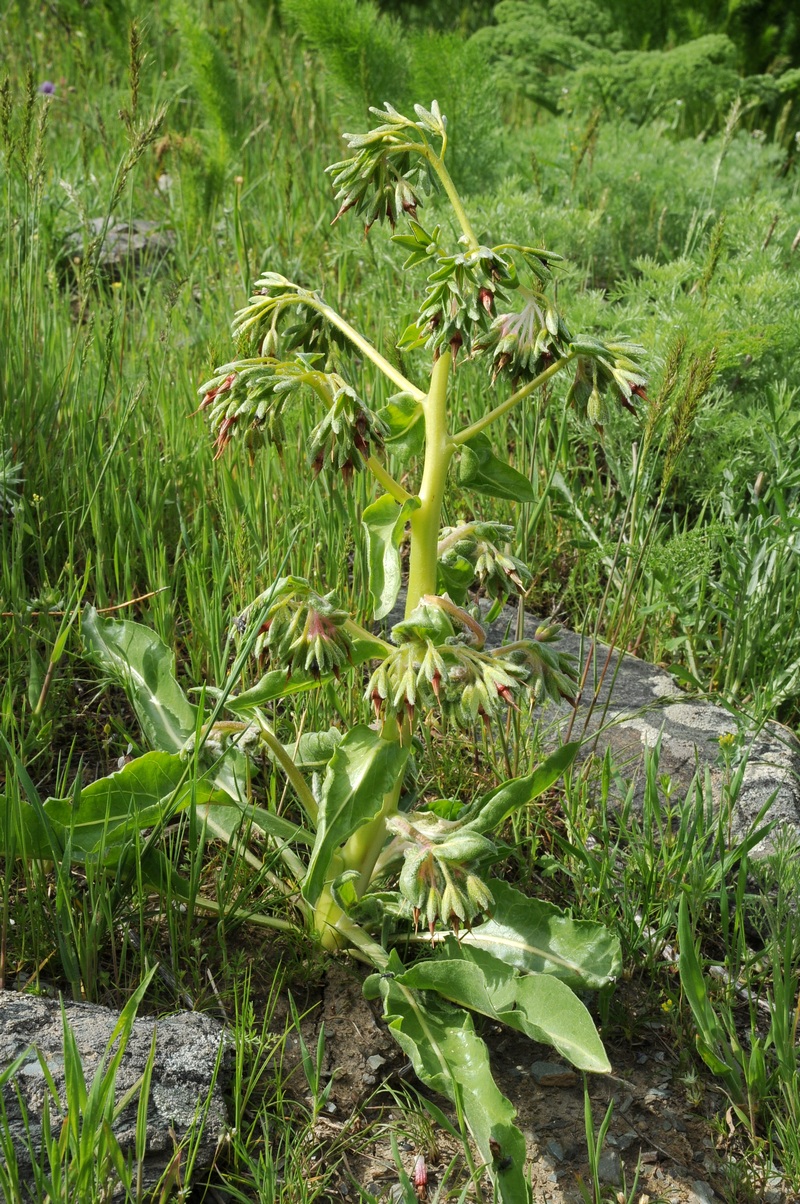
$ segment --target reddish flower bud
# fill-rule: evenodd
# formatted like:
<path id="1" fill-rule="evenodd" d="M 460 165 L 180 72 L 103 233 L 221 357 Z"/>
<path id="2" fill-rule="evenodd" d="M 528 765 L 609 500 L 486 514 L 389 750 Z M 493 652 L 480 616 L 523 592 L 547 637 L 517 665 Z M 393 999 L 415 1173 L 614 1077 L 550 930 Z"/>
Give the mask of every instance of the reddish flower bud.
<path id="1" fill-rule="evenodd" d="M 487 314 L 491 314 L 492 312 L 494 301 L 494 296 L 491 290 L 483 286 L 479 291 L 479 298 L 482 305 Z"/>
<path id="2" fill-rule="evenodd" d="M 414 1163 L 413 1177 L 414 1185 L 417 1189 L 417 1194 L 419 1194 L 419 1187 L 428 1187 L 428 1168 L 425 1164 L 425 1157 L 419 1152 Z"/>

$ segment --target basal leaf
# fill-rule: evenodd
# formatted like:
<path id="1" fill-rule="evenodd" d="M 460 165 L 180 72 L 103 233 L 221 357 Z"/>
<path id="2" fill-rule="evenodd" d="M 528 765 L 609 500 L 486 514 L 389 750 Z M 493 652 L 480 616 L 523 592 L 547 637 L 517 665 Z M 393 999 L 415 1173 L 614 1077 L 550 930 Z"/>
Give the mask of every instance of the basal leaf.
<path id="1" fill-rule="evenodd" d="M 382 806 L 384 795 L 392 788 L 403 769 L 408 753 L 399 743 L 386 741 L 376 732 L 362 724 L 352 729 L 339 744 L 329 763 L 323 783 L 317 821 L 317 833 L 302 892 L 308 902 L 315 903 L 319 897 L 334 853 L 356 830 L 375 816 Z"/>
<path id="2" fill-rule="evenodd" d="M 82 631 L 87 648 L 99 665 L 123 681 L 147 742 L 154 749 L 172 753 L 179 752 L 196 729 L 197 710 L 187 700 L 174 675 L 174 659 L 172 653 L 156 633 L 143 625 L 130 621 L 102 618 L 93 607 L 87 607 L 83 614 Z"/>
<path id="3" fill-rule="evenodd" d="M 451 938 L 446 941 L 442 956 L 417 963 L 402 975 L 400 981 L 412 988 L 436 991 L 452 1002 L 479 1012 L 525 1034 L 534 1041 L 551 1045 L 578 1068 L 589 1072 L 608 1073 L 610 1065 L 592 1018 L 583 1003 L 564 982 L 549 974 L 521 974 L 482 949 L 465 946 Z"/>
<path id="4" fill-rule="evenodd" d="M 600 988 L 616 978 L 621 970 L 621 953 L 618 939 L 602 925 L 589 921 L 575 920 L 551 904 L 529 898 L 503 881 L 492 879 L 491 888 L 496 904 L 491 918 L 462 935 L 465 946 L 483 948 L 508 965 L 527 972 L 550 974 L 578 989 Z"/>
<path id="5" fill-rule="evenodd" d="M 531 481 L 505 461 L 494 456 L 488 436 L 480 433 L 464 444 L 459 465 L 458 478 L 460 484 L 476 492 L 493 497 L 523 502 L 533 502 L 536 498 Z"/>
<path id="6" fill-rule="evenodd" d="M 151 752 L 128 763 L 124 768 L 81 789 L 74 798 L 48 798 L 44 804 L 43 810 L 62 846 L 68 839 L 72 861 L 82 864 L 95 859 L 109 866 L 118 860 L 120 851 L 135 832 L 155 825 L 165 816 L 168 807 L 171 814 L 186 807 L 193 799 L 198 806 L 232 804 L 233 800 L 206 781 L 185 782 L 186 766 L 179 756 L 158 752 Z M 51 859 L 52 847 L 42 820 L 31 805 L 19 803 L 19 814 L 24 830 L 24 843 L 18 848 L 26 857 Z"/>
<path id="7" fill-rule="evenodd" d="M 399 547 L 402 542 L 405 525 L 412 511 L 420 505 L 418 499 L 411 498 L 401 504 L 394 500 L 389 494 L 385 494 L 365 509 L 362 515 L 362 521 L 367 534 L 369 572 L 369 587 L 375 619 L 381 619 L 390 612 L 397 598 L 401 584 L 401 573 Z"/>
<path id="8" fill-rule="evenodd" d="M 459 1104 L 469 1129 L 494 1181 L 497 1200 L 502 1204 L 523 1204 L 530 1199 L 524 1170 L 526 1153 L 524 1138 L 514 1123 L 516 1114 L 512 1104 L 498 1089 L 492 1077 L 486 1045 L 476 1034 L 470 1014 L 428 993 L 424 996 L 402 984 L 402 980 L 382 977 L 379 984 L 389 1029 L 411 1061 L 417 1075 L 423 1083 Z"/>
<path id="9" fill-rule="evenodd" d="M 169 810 L 170 815 L 184 809 L 193 801 L 199 807 L 211 804 L 233 806 L 233 800 L 205 779 L 181 781 L 186 775 L 186 765 L 179 756 L 153 751 L 130 762 L 120 770 L 83 788 L 74 806 L 71 799 L 49 799 L 44 807 L 53 822 L 70 834 L 73 859 L 101 858 L 106 863 L 116 861 L 120 848 L 137 831 L 157 825 Z"/>

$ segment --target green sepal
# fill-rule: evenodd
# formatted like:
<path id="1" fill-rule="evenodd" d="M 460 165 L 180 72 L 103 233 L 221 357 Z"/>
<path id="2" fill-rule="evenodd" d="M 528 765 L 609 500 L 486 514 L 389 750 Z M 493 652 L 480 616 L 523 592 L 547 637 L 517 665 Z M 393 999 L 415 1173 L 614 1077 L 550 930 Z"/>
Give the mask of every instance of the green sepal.
<path id="1" fill-rule="evenodd" d="M 236 714 L 244 714 L 277 699 L 311 690 L 335 680 L 334 673 L 315 675 L 301 668 L 289 674 L 283 669 L 276 669 L 268 672 L 252 687 L 235 696 L 229 696 L 226 702 L 226 709 Z M 350 666 L 356 667 L 370 660 L 383 658 L 386 651 L 385 645 L 379 641 L 357 636 L 352 639 Z"/>

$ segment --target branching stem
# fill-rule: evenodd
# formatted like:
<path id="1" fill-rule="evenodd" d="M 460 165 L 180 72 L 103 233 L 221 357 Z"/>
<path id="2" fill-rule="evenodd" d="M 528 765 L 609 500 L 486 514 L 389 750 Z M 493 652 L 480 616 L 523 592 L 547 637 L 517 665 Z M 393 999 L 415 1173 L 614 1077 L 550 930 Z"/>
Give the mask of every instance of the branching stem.
<path id="1" fill-rule="evenodd" d="M 452 442 L 456 445 L 462 445 L 481 432 L 494 422 L 543 385 L 569 363 L 575 357 L 572 353 L 557 360 L 541 373 L 481 418 L 452 436 Z"/>
<path id="2" fill-rule="evenodd" d="M 401 504 L 413 497 L 400 483 L 395 480 L 375 456 L 370 456 L 366 462 L 366 466 L 375 478 L 392 497 Z"/>
<path id="3" fill-rule="evenodd" d="M 272 755 L 281 767 L 294 790 L 300 802 L 312 823 L 316 823 L 318 810 L 316 801 L 308 785 L 291 757 L 282 744 L 261 712 L 256 709 L 254 715 L 259 728 L 260 736 Z"/>

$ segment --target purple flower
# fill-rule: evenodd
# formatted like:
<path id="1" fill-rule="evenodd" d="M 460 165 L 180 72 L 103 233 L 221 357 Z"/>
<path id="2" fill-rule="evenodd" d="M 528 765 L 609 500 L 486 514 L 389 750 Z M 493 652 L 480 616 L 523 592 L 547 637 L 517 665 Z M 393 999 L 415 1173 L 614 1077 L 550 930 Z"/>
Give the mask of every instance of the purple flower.
<path id="1" fill-rule="evenodd" d="M 37 91 L 41 94 L 50 95 L 54 95 L 56 91 L 56 87 L 54 83 L 48 80 L 44 80 L 38 87 Z"/>

